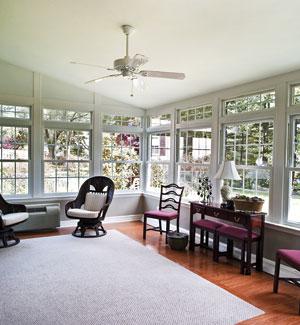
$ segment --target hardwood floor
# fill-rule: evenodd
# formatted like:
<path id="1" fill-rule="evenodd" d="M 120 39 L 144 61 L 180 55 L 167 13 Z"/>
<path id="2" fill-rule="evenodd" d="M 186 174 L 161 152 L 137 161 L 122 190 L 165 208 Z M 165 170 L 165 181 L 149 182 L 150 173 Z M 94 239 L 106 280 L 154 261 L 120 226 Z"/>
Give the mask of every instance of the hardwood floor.
<path id="1" fill-rule="evenodd" d="M 239 264 L 233 260 L 229 262 L 224 258 L 218 263 L 213 262 L 211 252 L 203 249 L 196 248 L 194 252 L 185 251 L 181 252 L 171 250 L 165 243 L 165 237 L 156 232 L 147 232 L 147 241 L 142 240 L 142 222 L 129 222 L 125 223 L 106 224 L 105 229 L 115 229 L 135 240 L 156 251 L 160 254 L 174 261 L 206 279 L 248 302 L 263 310 L 266 314 L 241 323 L 245 325 L 253 324 L 257 325 L 262 324 L 300 324 L 300 316 L 298 316 L 299 290 L 296 286 L 285 283 L 281 281 L 278 294 L 272 294 L 273 277 L 267 274 L 254 271 L 251 276 L 244 276 L 239 274 Z M 55 231 L 19 234 L 20 239 L 38 237 L 64 235 L 72 233 L 73 228 L 62 228 Z"/>

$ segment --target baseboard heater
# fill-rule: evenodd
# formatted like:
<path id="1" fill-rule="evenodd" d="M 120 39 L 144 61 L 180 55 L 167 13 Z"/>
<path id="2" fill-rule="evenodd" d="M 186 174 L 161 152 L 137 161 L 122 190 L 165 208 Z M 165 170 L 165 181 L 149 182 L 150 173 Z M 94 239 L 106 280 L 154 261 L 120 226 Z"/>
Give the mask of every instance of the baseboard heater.
<path id="1" fill-rule="evenodd" d="M 46 204 L 26 204 L 26 208 L 29 214 L 29 217 L 27 221 L 16 226 L 14 228 L 15 231 L 30 231 L 39 230 L 54 229 L 60 226 L 60 203 L 48 203 Z"/>

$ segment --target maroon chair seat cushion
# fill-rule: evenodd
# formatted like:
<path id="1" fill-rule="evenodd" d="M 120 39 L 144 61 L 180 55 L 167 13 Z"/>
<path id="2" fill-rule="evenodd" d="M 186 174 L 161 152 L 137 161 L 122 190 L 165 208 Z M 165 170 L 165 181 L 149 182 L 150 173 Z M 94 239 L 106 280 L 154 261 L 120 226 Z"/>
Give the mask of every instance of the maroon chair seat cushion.
<path id="1" fill-rule="evenodd" d="M 217 230 L 219 234 L 220 235 L 227 236 L 241 240 L 243 240 L 247 239 L 248 235 L 248 231 L 245 229 L 227 225 L 219 228 Z M 255 239 L 259 237 L 259 235 L 253 232 L 252 233 L 252 239 Z"/>
<path id="2" fill-rule="evenodd" d="M 300 270 L 300 250 L 278 249 L 280 250 L 277 251 L 277 255 L 283 260 L 295 268 L 299 270 Z"/>
<path id="3" fill-rule="evenodd" d="M 203 228 L 211 231 L 215 231 L 216 229 L 226 225 L 223 223 L 215 221 L 205 219 L 201 219 L 194 222 L 193 223 L 194 226 L 198 228 Z"/>
<path id="4" fill-rule="evenodd" d="M 144 216 L 148 218 L 152 218 L 166 220 L 170 220 L 175 219 L 178 217 L 178 213 L 174 211 L 158 210 L 152 210 L 150 211 L 146 211 L 144 214 Z"/>

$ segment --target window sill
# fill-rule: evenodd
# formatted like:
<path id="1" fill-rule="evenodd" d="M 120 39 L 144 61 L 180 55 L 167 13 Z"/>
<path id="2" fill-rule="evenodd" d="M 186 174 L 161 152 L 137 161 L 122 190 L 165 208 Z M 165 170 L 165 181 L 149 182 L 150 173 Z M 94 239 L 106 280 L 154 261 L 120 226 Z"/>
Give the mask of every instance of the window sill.
<path id="1" fill-rule="evenodd" d="M 284 224 L 280 224 L 276 223 L 266 220 L 266 228 L 290 234 L 298 236 L 300 236 L 300 228 L 295 227 Z"/>
<path id="2" fill-rule="evenodd" d="M 60 195 L 46 196 L 32 197 L 12 198 L 5 198 L 8 202 L 15 203 L 38 203 L 47 202 L 68 201 L 73 200 L 76 198 L 77 194 L 73 194 L 67 195 L 66 194 L 59 196 Z M 115 192 L 114 197 L 122 197 L 122 198 L 126 197 L 141 196 L 143 193 L 140 191 L 133 191 L 131 192 Z"/>

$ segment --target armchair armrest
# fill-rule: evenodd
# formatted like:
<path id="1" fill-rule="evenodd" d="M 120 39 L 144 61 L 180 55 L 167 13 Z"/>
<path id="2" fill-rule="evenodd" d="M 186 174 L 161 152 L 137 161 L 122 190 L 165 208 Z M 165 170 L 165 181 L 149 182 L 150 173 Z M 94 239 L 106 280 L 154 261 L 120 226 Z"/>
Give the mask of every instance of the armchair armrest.
<path id="1" fill-rule="evenodd" d="M 110 203 L 106 203 L 106 205 L 105 203 L 99 213 L 98 218 L 99 216 L 101 220 L 104 220 L 105 216 L 110 205 Z"/>

